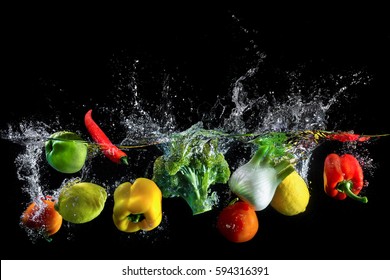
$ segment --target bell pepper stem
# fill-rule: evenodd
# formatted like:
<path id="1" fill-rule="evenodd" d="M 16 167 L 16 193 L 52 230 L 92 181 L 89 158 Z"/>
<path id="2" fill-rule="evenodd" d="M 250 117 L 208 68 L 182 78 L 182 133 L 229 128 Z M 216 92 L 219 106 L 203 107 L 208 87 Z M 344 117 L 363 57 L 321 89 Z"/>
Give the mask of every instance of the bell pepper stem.
<path id="1" fill-rule="evenodd" d="M 144 219 L 144 215 L 142 214 L 131 214 L 126 218 L 129 218 L 127 219 L 133 223 L 137 223 L 142 220 Z"/>
<path id="2" fill-rule="evenodd" d="M 343 192 L 349 197 L 355 200 L 359 201 L 363 203 L 367 203 L 368 201 L 367 197 L 365 197 L 359 196 L 352 192 L 351 189 L 353 187 L 353 183 L 350 181 L 348 180 L 346 180 L 339 183 L 338 182 L 337 189 L 342 192 Z"/>

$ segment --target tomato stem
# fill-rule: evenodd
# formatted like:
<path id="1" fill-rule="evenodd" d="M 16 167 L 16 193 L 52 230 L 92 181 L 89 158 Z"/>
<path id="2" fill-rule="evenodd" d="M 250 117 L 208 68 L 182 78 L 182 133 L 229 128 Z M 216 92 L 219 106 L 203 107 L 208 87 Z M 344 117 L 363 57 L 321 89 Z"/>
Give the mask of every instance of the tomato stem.
<path id="1" fill-rule="evenodd" d="M 239 202 L 239 198 L 237 197 L 235 198 L 229 202 L 228 206 L 235 204 L 238 200 Z"/>

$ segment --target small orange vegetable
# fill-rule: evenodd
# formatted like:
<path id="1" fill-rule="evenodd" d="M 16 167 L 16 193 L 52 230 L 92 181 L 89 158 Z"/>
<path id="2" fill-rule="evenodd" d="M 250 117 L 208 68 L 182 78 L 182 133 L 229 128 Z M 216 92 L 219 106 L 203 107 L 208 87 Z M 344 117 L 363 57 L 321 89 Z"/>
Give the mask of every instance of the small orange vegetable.
<path id="1" fill-rule="evenodd" d="M 22 224 L 31 229 L 36 230 L 42 231 L 49 236 L 54 234 L 58 232 L 61 227 L 62 223 L 62 216 L 54 209 L 55 202 L 50 195 L 40 199 L 42 203 L 31 202 L 21 216 L 21 220 Z"/>
<path id="2" fill-rule="evenodd" d="M 217 224 L 217 228 L 222 235 L 227 239 L 232 242 L 239 243 L 246 242 L 252 239 L 256 234 L 258 230 L 259 226 L 258 219 L 256 213 L 254 209 L 251 205 L 246 202 L 242 201 L 237 201 L 236 203 L 230 204 L 221 211 L 218 217 Z"/>

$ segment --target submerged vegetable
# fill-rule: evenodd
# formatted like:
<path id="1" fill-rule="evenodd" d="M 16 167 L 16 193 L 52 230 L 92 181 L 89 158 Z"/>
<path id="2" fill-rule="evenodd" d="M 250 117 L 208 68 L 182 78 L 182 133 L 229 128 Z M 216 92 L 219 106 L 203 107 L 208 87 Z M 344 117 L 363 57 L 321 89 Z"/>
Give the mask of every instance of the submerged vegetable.
<path id="1" fill-rule="evenodd" d="M 276 190 L 271 202 L 271 206 L 277 211 L 282 214 L 287 216 L 291 216 L 299 214 L 304 212 L 309 202 L 310 196 L 309 190 L 307 185 L 304 179 L 300 175 L 297 171 L 293 171 L 280 183 Z"/>
<path id="2" fill-rule="evenodd" d="M 277 146 L 271 139 L 265 139 L 267 140 L 257 142 L 259 145 L 257 150 L 251 159 L 246 163 L 237 168 L 232 174 L 228 182 L 231 191 L 244 201 L 250 204 L 258 211 L 265 209 L 270 203 L 278 186 L 289 174 L 295 170 L 293 166 L 287 158 L 283 156 L 284 151 Z M 278 156 L 282 153 L 282 157 Z"/>
<path id="3" fill-rule="evenodd" d="M 257 215 L 253 207 L 249 204 L 243 201 L 237 201 L 223 208 L 218 217 L 217 224 L 217 228 L 220 233 L 228 240 L 232 242 L 239 243 L 246 242 L 250 240 L 255 236 L 258 231 L 259 225 Z"/>
<path id="4" fill-rule="evenodd" d="M 327 155 L 324 164 L 324 170 L 323 174 L 324 182 L 324 189 L 326 194 L 338 200 L 344 200 L 347 196 L 355 200 L 365 203 L 368 201 L 366 197 L 362 197 L 358 195 L 362 189 L 364 184 L 364 179 L 362 167 L 356 158 L 350 154 L 345 154 L 340 156 L 334 153 Z"/>
<path id="5" fill-rule="evenodd" d="M 99 144 L 100 148 L 106 157 L 115 163 L 128 165 L 128 159 L 127 154 L 114 145 L 111 141 L 97 124 L 92 118 L 92 109 L 90 109 L 85 115 L 84 121 L 85 125 L 93 140 L 98 144 Z"/>
<path id="6" fill-rule="evenodd" d="M 45 198 L 41 198 L 40 201 L 34 202 L 36 201 L 31 202 L 23 213 L 21 217 L 21 221 L 23 225 L 30 229 L 34 230 L 41 231 L 48 236 L 50 236 L 58 232 L 61 227 L 62 223 L 62 216 L 54 209 L 55 201 L 51 196 L 46 196 Z"/>
<path id="7" fill-rule="evenodd" d="M 80 182 L 73 184 L 68 184 L 61 189 L 57 202 L 55 205 L 55 209 L 62 215 L 63 219 L 69 222 L 79 224 L 88 222 L 94 219 L 102 212 L 107 198 L 107 193 L 105 189 L 97 184 L 85 182 Z"/>
<path id="8" fill-rule="evenodd" d="M 81 170 L 85 163 L 87 155 L 88 150 L 88 146 L 86 142 L 77 134 L 73 132 L 67 131 L 59 131 L 50 135 L 49 139 L 45 141 L 45 153 L 46 159 L 50 166 L 59 172 L 68 174 L 77 172 Z"/>
<path id="9" fill-rule="evenodd" d="M 162 194 L 158 186 L 152 180 L 145 178 L 137 178 L 133 184 L 126 182 L 121 184 L 115 189 L 114 196 L 113 221 L 116 227 L 120 230 L 126 232 L 135 232 L 140 230 L 149 231 L 157 227 L 162 222 Z"/>
<path id="10" fill-rule="evenodd" d="M 230 171 L 229 166 L 223 154 L 218 148 L 218 143 L 216 138 L 212 139 L 201 130 L 195 130 L 194 134 L 191 129 L 172 139 L 165 147 L 163 155 L 158 157 L 154 163 L 152 180 L 161 188 L 164 197 L 182 197 L 188 204 L 192 211 L 193 215 L 203 213 L 212 209 L 218 199 L 217 193 L 211 190 L 210 186 L 219 183 L 227 183 L 230 175 Z"/>

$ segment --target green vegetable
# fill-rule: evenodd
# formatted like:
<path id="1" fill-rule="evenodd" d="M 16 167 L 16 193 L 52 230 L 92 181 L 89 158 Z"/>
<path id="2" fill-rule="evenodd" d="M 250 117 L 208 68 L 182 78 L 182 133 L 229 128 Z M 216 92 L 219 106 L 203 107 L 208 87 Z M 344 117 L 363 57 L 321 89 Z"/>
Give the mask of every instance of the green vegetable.
<path id="1" fill-rule="evenodd" d="M 45 153 L 48 164 L 56 170 L 63 173 L 75 173 L 81 170 L 85 163 L 88 151 L 88 145 L 80 136 L 73 132 L 65 131 L 58 131 L 60 132 L 53 133 L 45 143 Z"/>
<path id="2" fill-rule="evenodd" d="M 153 168 L 153 179 L 161 189 L 164 197 L 181 197 L 186 200 L 194 215 L 210 211 L 218 200 L 218 196 L 216 192 L 211 190 L 210 186 L 219 183 L 227 183 L 230 176 L 230 171 L 229 166 L 223 154 L 218 148 L 218 137 L 213 137 L 212 132 L 192 127 L 191 129 L 176 135 L 163 147 L 164 154 L 160 156 L 155 160 Z"/>
<path id="3" fill-rule="evenodd" d="M 256 139 L 253 142 L 258 145 L 257 150 L 249 161 L 236 169 L 229 180 L 228 184 L 231 191 L 244 201 L 250 204 L 258 211 L 265 209 L 270 203 L 278 186 L 289 174 L 295 170 L 291 162 L 291 156 L 287 151 L 283 143 L 288 138 L 284 138 L 284 134 L 270 134 L 269 136 Z"/>
<path id="4" fill-rule="evenodd" d="M 55 209 L 62 215 L 63 219 L 69 222 L 79 224 L 88 222 L 96 218 L 103 210 L 107 197 L 107 193 L 105 189 L 99 185 L 93 183 L 76 181 L 67 184 L 61 189 L 57 203 L 55 205 Z"/>

